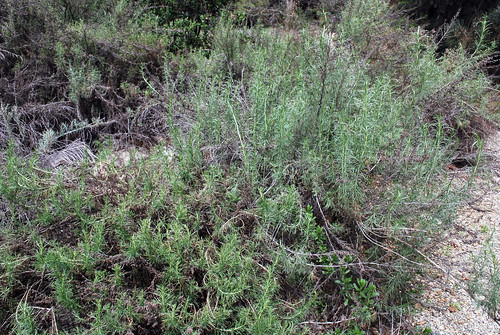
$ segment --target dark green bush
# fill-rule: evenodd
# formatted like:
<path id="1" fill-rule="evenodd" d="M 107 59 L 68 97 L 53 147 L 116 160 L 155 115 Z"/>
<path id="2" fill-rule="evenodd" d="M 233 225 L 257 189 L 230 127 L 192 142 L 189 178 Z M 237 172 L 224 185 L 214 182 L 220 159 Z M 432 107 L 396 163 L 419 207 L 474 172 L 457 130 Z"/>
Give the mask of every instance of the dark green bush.
<path id="1" fill-rule="evenodd" d="M 146 0 L 148 7 L 144 11 L 149 11 L 156 16 L 159 25 L 166 27 L 171 31 L 172 43 L 169 50 L 178 51 L 186 48 L 199 47 L 208 47 L 209 37 L 208 31 L 214 26 L 217 17 L 224 7 L 229 4 L 232 0 L 215 0 L 205 1 L 189 0 L 185 1 L 179 0 Z"/>

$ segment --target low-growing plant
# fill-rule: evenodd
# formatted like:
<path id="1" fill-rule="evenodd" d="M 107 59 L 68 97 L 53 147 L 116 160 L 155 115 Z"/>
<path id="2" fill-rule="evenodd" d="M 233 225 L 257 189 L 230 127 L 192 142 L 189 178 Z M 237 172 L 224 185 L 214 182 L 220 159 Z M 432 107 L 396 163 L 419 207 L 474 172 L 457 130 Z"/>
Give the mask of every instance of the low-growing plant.
<path id="1" fill-rule="evenodd" d="M 180 35 L 174 38 L 166 31 L 173 28 L 187 39 L 207 37 L 201 8 L 215 15 L 219 8 L 188 7 L 196 16 L 173 17 L 166 7 L 146 8 L 131 2 L 79 5 L 69 17 L 58 16 L 50 29 L 63 29 L 53 37 L 56 50 L 50 50 L 56 74 L 67 82 L 62 96 L 73 101 L 66 106 L 67 117 L 49 127 L 50 116 L 30 124 L 30 114 L 23 110 L 18 123 L 12 115 L 15 109 L 1 107 L 4 133 L 15 138 L 7 148 L 0 165 L 0 208 L 6 208 L 9 234 L 34 246 L 15 252 L 1 239 L 0 254 L 5 254 L 5 295 L 7 313 L 19 317 L 7 326 L 8 331 L 50 331 L 32 312 L 38 301 L 30 293 L 20 298 L 16 286 L 49 298 L 57 313 L 64 315 L 66 333 L 123 333 L 130 332 L 280 334 L 310 333 L 363 334 L 377 321 L 382 332 L 394 310 L 403 311 L 412 299 L 414 278 L 423 271 L 425 241 L 446 229 L 462 195 L 452 188 L 452 176 L 442 169 L 457 156 L 457 150 L 480 150 L 482 133 L 475 138 L 472 117 L 479 118 L 488 106 L 485 77 L 478 69 L 479 56 L 457 49 L 438 57 L 431 33 L 377 17 L 391 12 L 384 1 L 358 1 L 347 2 L 341 14 L 325 13 L 323 21 L 335 15 L 339 21 L 298 30 L 291 22 L 287 29 L 237 26 L 230 14 L 216 21 L 211 50 L 184 50 L 179 56 L 163 53 L 166 45 L 184 48 Z M 42 166 L 35 155 L 22 159 L 28 147 L 44 155 L 82 135 L 105 138 L 100 131 L 114 136 L 87 149 L 98 151 L 95 161 L 77 162 L 72 166 Z M 31 15 L 27 12 L 5 28 L 14 44 L 14 34 Z M 34 139 L 23 135 L 23 123 L 44 128 Z M 396 64 L 379 57 L 382 51 L 369 49 L 376 40 Z M 96 18 L 81 11 L 91 7 L 103 16 Z M 44 12 L 32 16 L 43 23 Z M 43 3 L 50 10 L 62 4 Z M 1 8 L 12 8 L 15 1 L 11 0 Z M 289 11 L 300 11 L 291 1 Z M 33 49 L 18 50 L 34 56 Z M 125 153 L 123 146 L 136 145 Z"/>
<path id="2" fill-rule="evenodd" d="M 490 234 L 489 238 L 479 253 L 473 257 L 473 278 L 468 283 L 468 288 L 479 305 L 483 306 L 488 313 L 493 319 L 497 319 L 500 312 L 500 271 L 498 257 L 492 245 L 492 238 L 495 231 L 494 229 Z"/>
<path id="3" fill-rule="evenodd" d="M 13 333 L 20 335 L 23 334 L 39 334 L 38 328 L 33 315 L 34 314 L 33 309 L 30 305 L 27 304 L 26 295 L 30 292 L 28 291 L 20 302 L 17 306 L 14 317 L 13 326 Z"/>
<path id="4" fill-rule="evenodd" d="M 2 269 L 0 276 L 0 283 L 2 283 L 1 287 L 0 294 L 3 300 L 7 300 L 15 286 L 18 282 L 16 276 L 23 264 L 23 263 L 27 261 L 28 257 L 19 257 L 14 253 L 12 253 L 10 243 L 2 241 L 0 248 L 0 256 L 2 260 L 0 264 L 0 268 Z M 11 236 L 8 230 L 5 229 L 2 231 L 3 239 L 8 241 L 9 237 Z"/>

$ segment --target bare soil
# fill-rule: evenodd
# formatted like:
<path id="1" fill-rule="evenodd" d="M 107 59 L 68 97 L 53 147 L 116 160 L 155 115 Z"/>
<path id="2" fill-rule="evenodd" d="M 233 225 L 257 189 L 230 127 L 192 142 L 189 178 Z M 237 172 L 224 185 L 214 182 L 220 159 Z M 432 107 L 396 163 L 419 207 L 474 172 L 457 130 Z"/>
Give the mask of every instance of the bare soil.
<path id="1" fill-rule="evenodd" d="M 475 178 L 473 192 L 474 196 L 460 211 L 458 218 L 429 256 L 436 265 L 432 278 L 420 278 L 419 282 L 424 286 L 424 292 L 420 302 L 415 307 L 420 310 L 413 318 L 414 325 L 423 328 L 427 326 L 433 330 L 432 334 L 446 335 L 451 334 L 500 334 L 500 325 L 499 320 L 493 320 L 471 297 L 468 287 L 468 283 L 473 277 L 473 257 L 478 254 L 489 238 L 496 255 L 500 255 L 500 131 L 493 136 L 489 137 L 486 141 L 483 154 L 484 160 L 479 169 L 479 176 Z M 457 175 L 457 187 L 466 182 L 473 171 L 473 167 L 465 166 L 458 169 L 454 169 L 449 172 Z"/>

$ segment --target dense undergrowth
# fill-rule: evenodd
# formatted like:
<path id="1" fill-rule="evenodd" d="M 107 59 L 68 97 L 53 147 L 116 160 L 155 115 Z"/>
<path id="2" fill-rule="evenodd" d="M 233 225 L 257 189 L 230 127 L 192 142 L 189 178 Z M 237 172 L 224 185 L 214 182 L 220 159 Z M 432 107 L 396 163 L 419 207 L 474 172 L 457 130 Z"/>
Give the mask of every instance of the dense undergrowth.
<path id="1" fill-rule="evenodd" d="M 39 36 L 51 37 L 26 46 L 15 41 L 34 33 L 19 30 L 52 16 L 53 12 L 30 11 L 30 5 L 55 10 L 49 2 L 25 2 L 25 16 L 8 16 L 18 2 L 13 0 L 2 6 L 2 73 L 12 81 L 3 84 L 0 129 L 2 157 L 0 188 L 1 228 L 1 331 L 22 334 L 51 333 L 84 334 L 200 334 L 223 333 L 343 334 L 384 333 L 397 324 L 401 332 L 415 332 L 404 320 L 419 289 L 415 277 L 426 272 L 425 250 L 447 226 L 467 189 L 451 187 L 453 175 L 445 172 L 447 165 L 464 157 L 471 161 L 492 125 L 487 119 L 495 91 L 481 70 L 485 49 L 469 52 L 457 47 L 438 57 L 433 36 L 393 13 L 384 1 L 353 0 L 324 9 L 318 22 L 300 21 L 292 1 L 281 12 L 283 27 L 247 23 L 240 12 L 224 12 L 217 20 L 215 9 L 190 18 L 192 24 L 157 14 L 145 17 L 137 2 L 77 2 Z M 192 28 L 184 41 L 178 33 Z M 187 51 L 185 43 L 198 46 Z"/>

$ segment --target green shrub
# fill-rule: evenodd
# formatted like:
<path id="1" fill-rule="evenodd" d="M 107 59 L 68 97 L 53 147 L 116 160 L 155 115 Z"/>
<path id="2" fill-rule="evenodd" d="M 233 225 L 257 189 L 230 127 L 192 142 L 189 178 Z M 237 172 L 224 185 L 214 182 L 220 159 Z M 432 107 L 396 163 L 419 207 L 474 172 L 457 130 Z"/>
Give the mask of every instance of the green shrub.
<path id="1" fill-rule="evenodd" d="M 212 0 L 203 2 L 192 0 L 187 1 L 169 0 L 146 0 L 147 7 L 145 7 L 145 11 L 147 10 L 156 17 L 159 25 L 170 31 L 172 40 L 169 49 L 174 52 L 191 48 L 205 47 L 209 46 L 210 36 L 209 32 L 213 27 L 219 13 L 232 1 L 228 0 Z"/>
<path id="2" fill-rule="evenodd" d="M 500 272 L 498 259 L 492 244 L 492 236 L 496 232 L 492 231 L 491 236 L 485 244 L 479 254 L 476 255 L 473 259 L 473 278 L 468 284 L 470 290 L 473 296 L 479 304 L 485 308 L 488 313 L 493 319 L 497 318 L 500 311 L 500 297 L 498 293 L 500 290 Z"/>
<path id="3" fill-rule="evenodd" d="M 50 37 L 40 45 L 15 51 L 33 57 L 42 49 L 54 58 L 47 71 L 67 81 L 61 95 L 72 102 L 68 117 L 49 130 L 47 118 L 33 148 L 48 151 L 57 139 L 84 129 L 113 128 L 116 133 L 126 132 L 129 139 L 158 136 L 158 145 L 120 151 L 119 134 L 99 147 L 97 162 L 46 170 L 37 164 L 37 157 L 24 161 L 16 150 L 23 145 L 22 122 L 29 124 L 29 114 L 12 115 L 15 110 L 2 105 L 2 133 L 19 140 L 8 147 L 0 168 L 0 206 L 6 209 L 9 235 L 31 244 L 17 254 L 10 247 L 0 248 L 4 259 L 6 312 L 19 317 L 6 326 L 13 331 L 51 331 L 45 319 L 32 316 L 39 296 L 48 297 L 56 312 L 64 315 L 61 332 L 116 332 L 201 333 L 284 334 L 307 333 L 362 334 L 375 323 L 390 325 L 392 312 L 406 310 L 424 257 L 420 251 L 431 236 L 445 230 L 465 190 L 454 190 L 444 168 L 462 148 L 481 150 L 481 136 L 471 124 L 486 111 L 488 82 L 477 66 L 480 59 L 457 48 L 439 57 L 431 35 L 417 28 L 409 30 L 398 21 L 380 20 L 377 15 L 388 11 L 384 2 L 353 1 L 345 6 L 338 24 L 301 30 L 237 26 L 230 14 L 215 21 L 211 51 L 194 49 L 174 57 L 167 49 L 187 47 L 162 28 L 185 24 L 195 40 L 206 36 L 198 30 L 202 15 L 216 15 L 222 3 L 213 1 L 213 7 L 176 2 L 180 17 L 163 7 L 146 8 L 136 2 L 123 1 L 106 8 L 106 4 L 76 2 L 73 14 L 62 15 L 40 33 Z M 44 13 L 26 13 L 5 26 L 13 43 L 23 23 L 48 20 Z M 366 50 L 378 40 L 397 64 L 375 57 L 383 52 Z M 95 101 L 106 101 L 116 98 L 106 114 Z M 86 6 L 92 6 L 101 17 L 86 16 Z M 21 298 L 16 287 L 35 293 Z M 42 2 L 47 8 L 66 4 Z M 1 7 L 14 10 L 14 0 Z M 13 257 L 24 260 L 21 268 Z M 401 36 L 394 45 L 391 36 Z M 46 41 L 56 42 L 51 50 Z"/>

